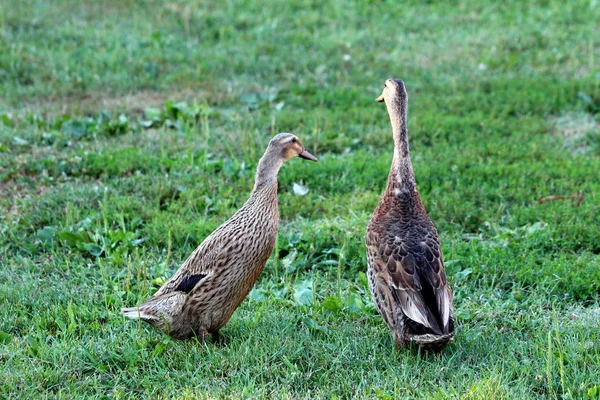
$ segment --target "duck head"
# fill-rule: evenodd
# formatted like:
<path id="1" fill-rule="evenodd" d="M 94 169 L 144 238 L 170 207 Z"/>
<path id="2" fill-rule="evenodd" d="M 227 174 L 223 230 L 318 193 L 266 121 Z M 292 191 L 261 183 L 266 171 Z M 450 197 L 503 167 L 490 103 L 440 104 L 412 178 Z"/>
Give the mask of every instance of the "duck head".
<path id="1" fill-rule="evenodd" d="M 290 133 L 280 133 L 272 138 L 269 143 L 268 150 L 269 151 L 279 155 L 284 162 L 296 156 L 311 161 L 318 162 L 317 158 L 307 151 L 305 147 L 299 139 L 294 135 Z"/>
<path id="2" fill-rule="evenodd" d="M 381 102 L 385 102 L 389 105 L 398 101 L 398 100 L 402 103 L 406 103 L 407 95 L 404 83 L 401 79 L 389 79 L 385 82 L 382 94 L 375 101 Z"/>

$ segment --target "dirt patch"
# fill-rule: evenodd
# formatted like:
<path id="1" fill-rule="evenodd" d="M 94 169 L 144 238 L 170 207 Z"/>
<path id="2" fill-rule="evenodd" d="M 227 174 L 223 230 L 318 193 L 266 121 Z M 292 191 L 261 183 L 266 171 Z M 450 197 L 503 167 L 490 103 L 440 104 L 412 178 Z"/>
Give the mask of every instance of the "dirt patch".
<path id="1" fill-rule="evenodd" d="M 13 224 L 17 223 L 21 216 L 20 209 L 20 204 L 25 200 L 34 196 L 42 196 L 49 191 L 49 187 L 42 184 L 38 184 L 32 185 L 31 183 L 27 184 L 18 182 L 14 180 L 7 180 L 9 181 L 0 182 L 0 196 L 3 200 L 0 204 L 0 209 L 5 220 Z"/>
<path id="2" fill-rule="evenodd" d="M 81 100 L 79 106 L 81 111 L 95 111 L 102 110 L 130 112 L 140 112 L 149 107 L 162 107 L 164 103 L 170 100 L 175 102 L 184 101 L 192 102 L 195 101 L 200 101 L 204 98 L 204 94 L 200 91 L 188 90 L 183 90 L 175 92 L 157 92 L 144 90 L 134 93 L 116 97 L 112 96 L 99 96 L 89 95 L 85 98 Z"/>
<path id="3" fill-rule="evenodd" d="M 555 119 L 555 136 L 561 138 L 565 148 L 575 155 L 584 155 L 589 153 L 591 149 L 590 141 L 587 139 L 590 132 L 600 129 L 600 125 L 591 114 L 581 112 L 577 113 L 567 113 Z"/>
<path id="4" fill-rule="evenodd" d="M 207 93 L 202 90 L 185 89 L 181 90 L 165 92 L 142 90 L 131 93 L 111 95 L 107 94 L 87 93 L 77 96 L 37 99 L 24 104 L 22 108 L 15 113 L 19 115 L 25 115 L 30 113 L 49 114 L 66 114 L 70 115 L 93 114 L 106 110 L 113 112 L 121 112 L 129 114 L 142 113 L 147 107 L 162 107 L 168 101 L 178 102 L 185 101 L 189 103 L 202 101 L 207 98 Z"/>
<path id="5" fill-rule="evenodd" d="M 8 173 L 0 182 L 0 213 L 4 216 L 6 220 L 15 223 L 20 217 L 20 213 L 19 209 L 24 200 L 32 197 L 41 196 L 45 194 L 55 185 L 61 184 L 59 181 L 52 182 L 45 179 L 41 176 L 44 172 L 35 173 L 37 172 L 28 171 L 25 167 L 29 160 L 56 158 L 57 150 L 53 148 L 43 147 L 33 147 L 26 153 L 16 154 L 12 156 L 12 162 L 6 167 L 0 166 L 0 172 L 5 172 L 4 168 L 6 168 Z"/>

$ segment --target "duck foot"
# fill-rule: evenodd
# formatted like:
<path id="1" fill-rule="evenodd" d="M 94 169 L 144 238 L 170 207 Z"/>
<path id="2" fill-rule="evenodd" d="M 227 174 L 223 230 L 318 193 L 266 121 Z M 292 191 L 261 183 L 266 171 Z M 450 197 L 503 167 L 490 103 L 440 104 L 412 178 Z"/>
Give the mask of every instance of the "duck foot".
<path id="1" fill-rule="evenodd" d="M 227 344 L 227 342 L 226 338 L 222 335 L 220 335 L 219 331 L 215 331 L 217 332 L 212 332 L 211 335 L 213 344 L 220 345 L 218 346 L 223 346 Z"/>

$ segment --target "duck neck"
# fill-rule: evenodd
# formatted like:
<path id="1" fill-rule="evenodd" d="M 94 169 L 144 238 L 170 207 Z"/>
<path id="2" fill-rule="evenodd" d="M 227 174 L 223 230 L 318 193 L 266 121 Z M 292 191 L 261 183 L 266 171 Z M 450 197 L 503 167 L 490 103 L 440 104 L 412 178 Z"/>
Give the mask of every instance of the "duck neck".
<path id="1" fill-rule="evenodd" d="M 277 179 L 278 173 L 283 163 L 283 159 L 279 157 L 267 150 L 259 162 L 256 172 L 253 194 L 266 190 L 274 188 L 277 189 Z"/>
<path id="2" fill-rule="evenodd" d="M 414 175 L 410 158 L 406 121 L 406 105 L 402 106 L 397 106 L 393 104 L 388 109 L 393 132 L 394 146 L 394 154 L 388 182 L 388 188 L 394 189 L 398 189 L 402 192 L 409 193 L 413 192 L 416 186 Z"/>

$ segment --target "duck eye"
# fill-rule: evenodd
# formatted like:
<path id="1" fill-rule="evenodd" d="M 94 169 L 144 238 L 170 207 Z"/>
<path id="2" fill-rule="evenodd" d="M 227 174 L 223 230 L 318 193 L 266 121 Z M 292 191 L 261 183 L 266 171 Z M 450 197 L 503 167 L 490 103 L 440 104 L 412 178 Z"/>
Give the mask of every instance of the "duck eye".
<path id="1" fill-rule="evenodd" d="M 297 139 L 295 138 L 293 138 L 291 142 L 293 143 L 297 143 Z"/>

